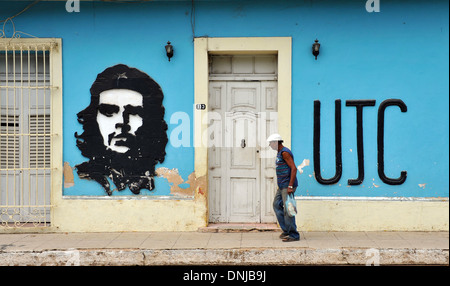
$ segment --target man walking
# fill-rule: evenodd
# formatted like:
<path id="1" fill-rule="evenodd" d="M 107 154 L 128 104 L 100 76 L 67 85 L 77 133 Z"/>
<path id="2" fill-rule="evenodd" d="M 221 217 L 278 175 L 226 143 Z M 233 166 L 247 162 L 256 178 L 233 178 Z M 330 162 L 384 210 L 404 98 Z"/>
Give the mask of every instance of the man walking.
<path id="1" fill-rule="evenodd" d="M 294 194 L 298 184 L 296 176 L 297 170 L 291 150 L 283 146 L 283 142 L 282 137 L 278 134 L 273 134 L 268 137 L 267 141 L 273 150 L 277 150 L 276 169 L 278 188 L 273 203 L 273 207 L 279 224 L 283 232 L 280 236 L 284 242 L 298 241 L 300 238 L 295 221 L 295 217 L 291 217 L 287 214 L 287 210 L 285 208 L 285 203 L 289 194 Z"/>

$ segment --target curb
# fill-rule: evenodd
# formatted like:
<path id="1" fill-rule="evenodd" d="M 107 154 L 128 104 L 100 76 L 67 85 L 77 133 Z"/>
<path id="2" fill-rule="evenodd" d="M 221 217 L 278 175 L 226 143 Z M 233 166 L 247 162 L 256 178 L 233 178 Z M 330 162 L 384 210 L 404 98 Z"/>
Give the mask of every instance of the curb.
<path id="1" fill-rule="evenodd" d="M 35 251 L 22 251 L 0 252 L 0 265 L 5 266 L 133 266 L 138 265 L 142 266 L 185 265 L 305 265 L 449 265 L 449 249 L 382 249 L 368 248 L 324 249 L 298 248 L 288 249 L 248 248 L 250 249 L 124 249 L 78 249 Z"/>

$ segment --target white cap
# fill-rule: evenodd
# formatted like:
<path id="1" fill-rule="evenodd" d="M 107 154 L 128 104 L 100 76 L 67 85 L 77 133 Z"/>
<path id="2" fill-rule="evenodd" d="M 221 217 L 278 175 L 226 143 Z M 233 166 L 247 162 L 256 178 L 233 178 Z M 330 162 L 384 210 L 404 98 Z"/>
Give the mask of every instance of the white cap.
<path id="1" fill-rule="evenodd" d="M 283 140 L 280 134 L 274 133 L 275 134 L 271 134 L 267 139 L 267 142 L 277 141 L 281 141 Z"/>

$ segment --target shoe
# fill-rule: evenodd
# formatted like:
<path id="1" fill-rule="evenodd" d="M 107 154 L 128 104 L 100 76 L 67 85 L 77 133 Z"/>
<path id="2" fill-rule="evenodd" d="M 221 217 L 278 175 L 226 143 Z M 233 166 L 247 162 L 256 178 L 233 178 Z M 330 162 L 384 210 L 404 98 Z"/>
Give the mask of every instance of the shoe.
<path id="1" fill-rule="evenodd" d="M 289 237 L 288 233 L 286 233 L 282 232 L 284 233 L 280 234 L 279 238 L 284 239 L 288 237 Z"/>
<path id="2" fill-rule="evenodd" d="M 285 242 L 289 242 L 298 241 L 301 239 L 297 238 L 297 239 L 289 236 L 285 238 L 281 241 Z"/>

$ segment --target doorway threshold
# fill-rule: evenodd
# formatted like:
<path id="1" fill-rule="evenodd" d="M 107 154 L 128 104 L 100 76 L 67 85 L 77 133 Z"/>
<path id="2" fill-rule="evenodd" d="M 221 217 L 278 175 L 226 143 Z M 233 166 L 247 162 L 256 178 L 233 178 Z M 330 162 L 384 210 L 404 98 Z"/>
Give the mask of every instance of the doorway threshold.
<path id="1" fill-rule="evenodd" d="M 250 232 L 259 232 L 276 231 L 280 231 L 280 229 L 276 223 L 211 223 L 206 227 L 202 227 L 198 229 L 199 232 L 220 233 L 229 233 Z"/>

